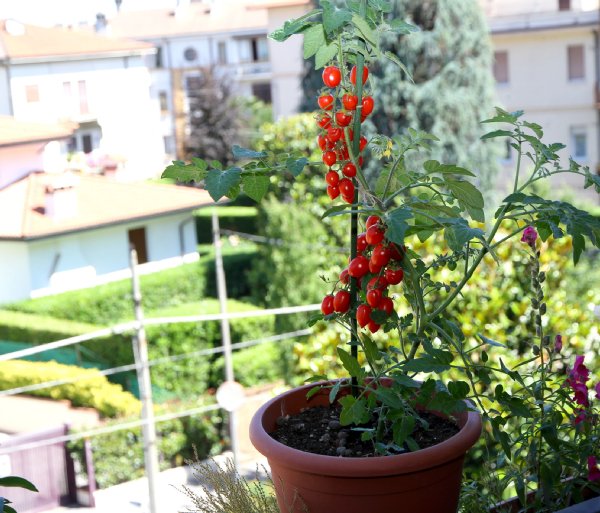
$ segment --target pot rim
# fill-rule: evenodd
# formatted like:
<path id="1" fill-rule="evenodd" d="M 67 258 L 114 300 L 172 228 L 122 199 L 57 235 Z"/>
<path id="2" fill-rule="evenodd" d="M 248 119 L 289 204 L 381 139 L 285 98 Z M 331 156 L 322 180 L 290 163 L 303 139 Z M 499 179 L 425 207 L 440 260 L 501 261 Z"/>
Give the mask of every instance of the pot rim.
<path id="1" fill-rule="evenodd" d="M 357 474 L 375 476 L 410 473 L 434 467 L 462 457 L 474 444 L 481 434 L 482 423 L 480 414 L 474 411 L 460 412 L 457 417 L 460 429 L 458 433 L 446 440 L 434 446 L 409 453 L 387 456 L 363 457 L 339 457 L 314 454 L 289 447 L 273 439 L 266 430 L 264 426 L 265 413 L 278 413 L 282 411 L 281 403 L 285 402 L 287 398 L 300 394 L 305 397 L 308 390 L 326 382 L 308 384 L 285 392 L 273 398 L 259 408 L 251 420 L 250 429 L 250 440 L 258 451 L 269 459 L 277 460 L 278 464 L 295 470 L 317 474 L 352 477 Z"/>

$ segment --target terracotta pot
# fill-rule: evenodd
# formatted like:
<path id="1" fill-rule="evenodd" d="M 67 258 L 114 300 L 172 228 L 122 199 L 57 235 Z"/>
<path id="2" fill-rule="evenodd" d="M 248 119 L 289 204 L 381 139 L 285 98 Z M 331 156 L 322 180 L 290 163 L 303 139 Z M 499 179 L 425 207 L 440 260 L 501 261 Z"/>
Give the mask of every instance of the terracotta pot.
<path id="1" fill-rule="evenodd" d="M 269 401 L 259 409 L 253 418 L 250 427 L 250 438 L 257 450 L 267 457 L 276 489 L 279 507 L 282 513 L 304 513 L 301 501 L 305 504 L 309 513 L 379 513 L 384 512 L 405 513 L 456 513 L 459 496 L 464 456 L 481 434 L 481 417 L 475 412 L 463 412 L 457 416 L 460 430 L 455 436 L 435 446 L 410 453 L 400 455 L 364 458 L 342 458 L 312 454 L 288 447 L 274 440 L 269 433 L 275 430 L 277 418 L 283 415 L 293 415 L 308 407 L 329 405 L 327 389 L 306 400 L 306 393 L 316 385 L 310 384 L 287 392 Z"/>

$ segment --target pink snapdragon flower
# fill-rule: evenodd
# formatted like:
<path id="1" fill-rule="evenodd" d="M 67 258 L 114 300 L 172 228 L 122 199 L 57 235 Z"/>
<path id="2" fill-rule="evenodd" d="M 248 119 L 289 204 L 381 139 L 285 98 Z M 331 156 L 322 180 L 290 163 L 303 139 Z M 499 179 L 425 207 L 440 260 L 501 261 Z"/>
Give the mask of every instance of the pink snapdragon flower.
<path id="1" fill-rule="evenodd" d="M 559 353 L 562 351 L 563 345 L 562 335 L 558 334 L 555 337 L 554 351 L 557 353 Z"/>
<path id="2" fill-rule="evenodd" d="M 597 460 L 595 456 L 589 456 L 587 461 L 588 465 L 588 480 L 593 481 L 600 480 L 600 468 L 598 468 Z"/>
<path id="3" fill-rule="evenodd" d="M 535 242 L 537 238 L 538 234 L 534 227 L 532 226 L 527 226 L 524 231 L 522 236 L 521 241 L 527 243 L 530 247 L 535 248 Z"/>
<path id="4" fill-rule="evenodd" d="M 596 398 L 600 400 L 600 382 L 599 382 L 595 385 L 594 389 L 596 394 Z"/>
<path id="5" fill-rule="evenodd" d="M 587 420 L 587 415 L 586 411 L 582 409 L 583 410 L 579 410 L 579 411 L 573 422 L 575 426 L 579 425 Z"/>
<path id="6" fill-rule="evenodd" d="M 588 388 L 586 384 L 589 378 L 589 371 L 584 363 L 584 354 L 576 356 L 574 367 L 570 370 L 568 379 L 566 381 L 573 391 L 574 393 L 573 401 L 579 405 L 585 407 L 589 406 Z M 581 415 L 577 415 L 579 416 L 574 420 L 577 425 L 583 419 L 580 419 Z"/>
<path id="7" fill-rule="evenodd" d="M 577 355 L 575 361 L 574 367 L 570 372 L 570 379 L 574 380 L 581 383 L 585 383 L 589 378 L 589 368 L 588 370 L 584 363 L 585 355 Z"/>

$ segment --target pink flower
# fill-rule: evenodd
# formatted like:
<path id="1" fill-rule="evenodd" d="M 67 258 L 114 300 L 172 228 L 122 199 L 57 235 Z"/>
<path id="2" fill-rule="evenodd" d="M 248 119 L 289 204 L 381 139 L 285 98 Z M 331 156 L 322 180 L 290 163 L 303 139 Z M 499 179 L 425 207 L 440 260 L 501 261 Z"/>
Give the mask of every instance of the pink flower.
<path id="1" fill-rule="evenodd" d="M 588 465 L 588 478 L 591 482 L 592 481 L 600 480 L 600 469 L 598 468 L 597 461 L 595 456 L 589 456 L 587 461 Z"/>
<path id="2" fill-rule="evenodd" d="M 555 343 L 554 350 L 556 353 L 560 353 L 563 347 L 562 335 L 559 334 L 555 336 Z"/>
<path id="3" fill-rule="evenodd" d="M 581 383 L 585 383 L 589 378 L 589 371 L 583 362 L 585 357 L 583 354 L 576 356 L 575 364 L 573 368 L 570 372 L 570 378 L 576 381 Z"/>
<path id="4" fill-rule="evenodd" d="M 599 399 L 600 399 L 600 382 L 599 382 L 595 385 L 594 389 L 596 394 L 596 398 Z"/>
<path id="5" fill-rule="evenodd" d="M 533 226 L 529 226 L 525 228 L 525 229 L 522 236 L 521 241 L 526 243 L 533 248 L 535 247 L 535 242 L 538 236 L 537 232 Z"/>
<path id="6" fill-rule="evenodd" d="M 585 410 L 579 410 L 578 414 L 575 418 L 573 422 L 575 426 L 576 426 L 587 420 L 587 415 Z"/>
<path id="7" fill-rule="evenodd" d="M 583 383 L 575 382 L 570 383 L 570 384 L 574 392 L 574 401 L 578 404 L 585 407 L 589 406 L 588 390 L 586 385 Z"/>

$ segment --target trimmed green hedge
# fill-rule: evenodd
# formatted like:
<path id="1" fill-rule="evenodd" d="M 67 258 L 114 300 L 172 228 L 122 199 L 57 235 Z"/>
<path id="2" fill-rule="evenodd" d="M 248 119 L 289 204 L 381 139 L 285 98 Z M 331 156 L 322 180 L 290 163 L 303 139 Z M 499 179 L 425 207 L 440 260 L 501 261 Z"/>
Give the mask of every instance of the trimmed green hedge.
<path id="1" fill-rule="evenodd" d="M 221 410 L 215 410 L 202 414 L 156 423 L 159 466 L 161 470 L 183 465 L 186 460 L 194 458 L 193 447 L 196 447 L 200 459 L 221 453 L 223 449 L 223 419 Z M 145 476 L 143 444 L 141 428 L 135 428 L 130 430 L 123 430 L 92 437 L 91 442 L 97 483 L 100 488 L 104 488 Z M 179 403 L 155 406 L 155 415 L 185 410 L 206 405 L 202 400 L 191 403 Z M 73 456 L 80 464 L 81 468 L 85 471 L 83 442 L 80 440 L 69 444 Z M 126 422 L 138 418 L 123 418 L 118 423 Z"/>
<path id="2" fill-rule="evenodd" d="M 132 320 L 134 316 L 131 289 L 131 281 L 127 279 L 81 290 L 65 292 L 56 295 L 22 301 L 4 306 L 5 309 L 49 316 L 102 326 L 108 326 L 124 320 Z M 143 307 L 147 310 L 184 303 L 204 297 L 206 267 L 196 262 L 139 277 L 143 301 Z"/>
<path id="3" fill-rule="evenodd" d="M 77 366 L 65 365 L 54 362 L 31 362 L 20 360 L 0 361 L 0 389 L 4 390 L 62 379 L 68 379 L 78 377 L 86 378 L 75 382 L 29 392 L 28 394 L 58 400 L 68 399 L 75 406 L 96 408 L 102 416 L 109 417 L 138 414 L 140 410 L 140 403 L 131 393 L 123 391 L 122 387 L 111 383 L 95 369 L 83 369 Z"/>
<path id="4" fill-rule="evenodd" d="M 221 230 L 228 230 L 237 231 L 243 233 L 256 234 L 258 230 L 257 221 L 257 211 L 256 207 L 248 206 L 224 206 L 217 209 L 219 220 L 219 225 Z M 199 244 L 212 243 L 213 239 L 212 230 L 212 207 L 205 209 L 201 209 L 195 212 L 196 227 L 197 239 Z"/>
<path id="5" fill-rule="evenodd" d="M 251 387 L 263 383 L 271 383 L 284 379 L 284 370 L 280 352 L 277 343 L 272 342 L 238 350 L 233 353 L 233 365 L 236 382 L 237 381 L 246 387 Z M 224 373 L 224 357 L 220 356 L 215 362 L 212 367 L 213 381 L 222 380 Z"/>

